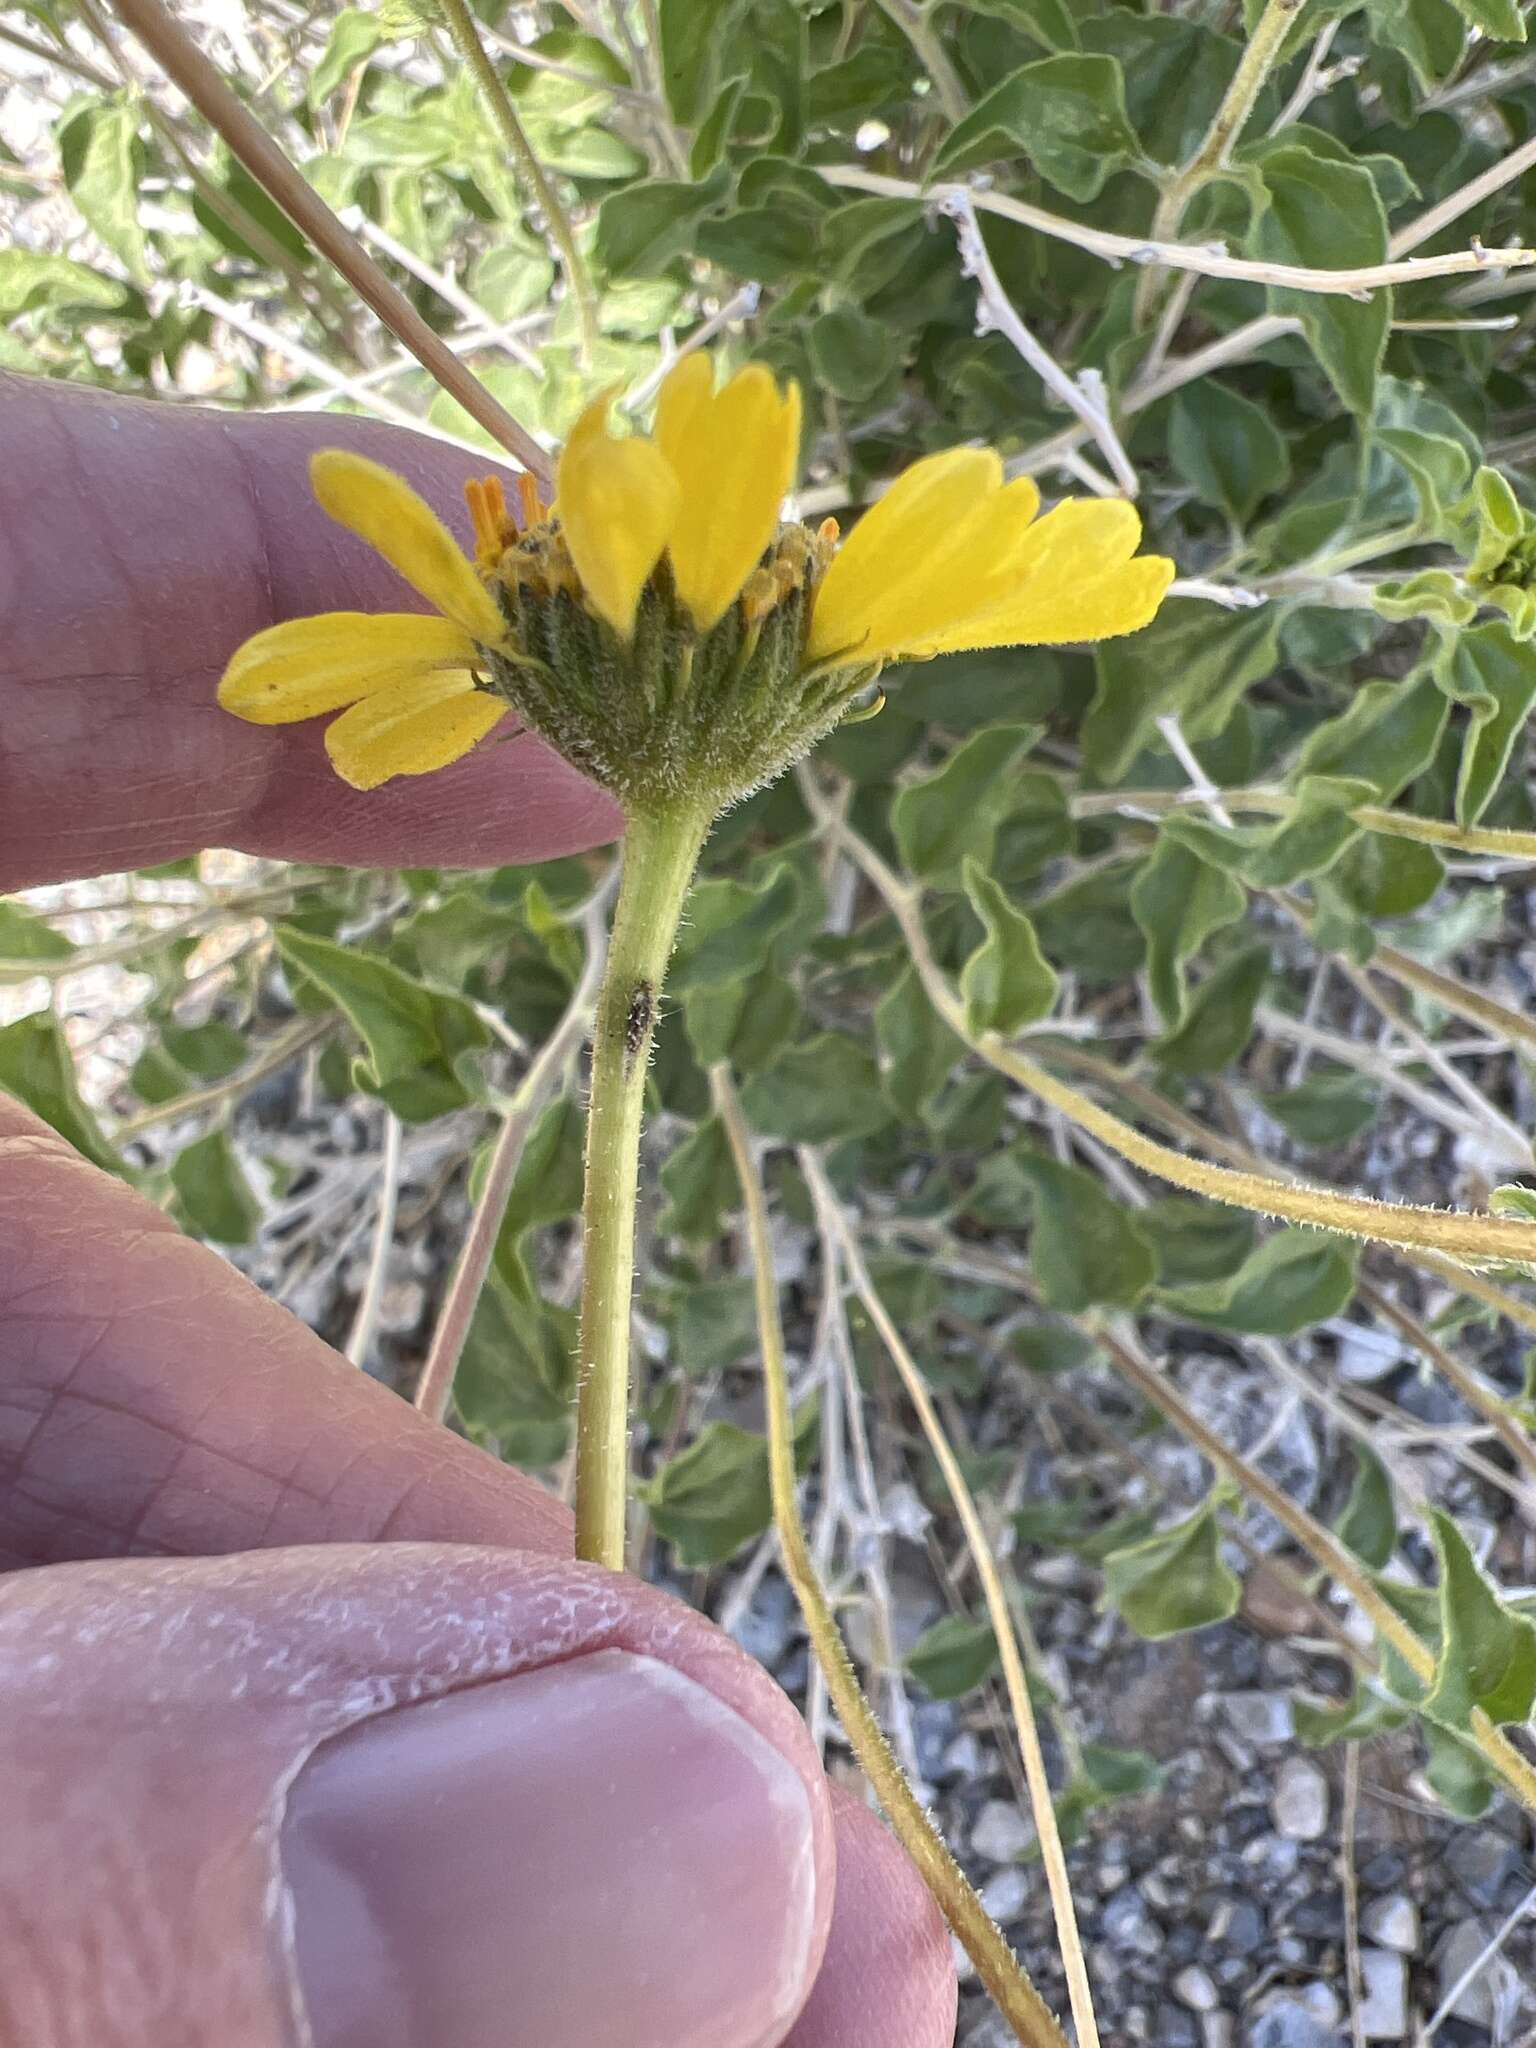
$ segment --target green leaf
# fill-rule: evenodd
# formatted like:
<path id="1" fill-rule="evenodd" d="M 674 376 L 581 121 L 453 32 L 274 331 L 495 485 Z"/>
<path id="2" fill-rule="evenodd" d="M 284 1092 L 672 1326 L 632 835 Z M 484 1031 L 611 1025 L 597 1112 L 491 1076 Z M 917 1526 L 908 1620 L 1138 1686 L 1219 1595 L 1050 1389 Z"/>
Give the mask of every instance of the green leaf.
<path id="1" fill-rule="evenodd" d="M 959 979 L 968 1028 L 974 1033 L 993 1032 L 1008 1038 L 1051 1013 L 1059 989 L 1058 977 L 1042 955 L 1031 919 L 1012 904 L 1003 890 L 973 859 L 966 859 L 962 871 L 966 894 L 987 935 L 965 963 Z"/>
<path id="2" fill-rule="evenodd" d="M 380 1097 L 407 1122 L 426 1121 L 478 1098 L 480 1091 L 477 1056 L 490 1042 L 490 1032 L 474 1009 L 460 998 L 416 980 L 384 960 L 280 925 L 275 932 L 279 951 L 286 965 L 315 984 L 342 1011 L 364 1042 L 368 1059 L 356 1063 L 357 1084 Z"/>
<path id="3" fill-rule="evenodd" d="M 160 1044 L 165 1054 L 190 1076 L 199 1081 L 211 1083 L 225 1078 L 236 1071 L 246 1060 L 249 1051 L 245 1036 L 225 1021 L 213 1019 L 200 1026 L 186 1027 L 168 1024 L 161 1028 Z"/>
<path id="4" fill-rule="evenodd" d="M 1127 884 L 1132 865 L 1128 861 L 1093 869 L 1035 905 L 1034 920 L 1047 954 L 1061 968 L 1076 971 L 1086 988 L 1103 988 L 1136 971 L 1146 955 L 1145 939 L 1130 913 Z"/>
<path id="5" fill-rule="evenodd" d="M 1167 1773 L 1146 1753 L 1086 1742 L 1081 1748 L 1078 1771 L 1053 1801 L 1063 1844 L 1070 1847 L 1085 1837 L 1092 1813 L 1121 1800 L 1142 1797 L 1158 1792 Z"/>
<path id="6" fill-rule="evenodd" d="M 1168 458 L 1173 468 L 1203 502 L 1222 510 L 1235 525 L 1244 525 L 1265 498 L 1284 490 L 1289 480 L 1290 460 L 1286 442 L 1261 406 L 1206 377 L 1197 386 L 1179 392 L 1172 403 L 1168 432 Z"/>
<path id="7" fill-rule="evenodd" d="M 566 1450 L 574 1414 L 576 1343 L 575 1315 L 538 1298 L 514 1302 L 495 1281 L 481 1290 L 454 1384 L 454 1406 L 469 1436 L 489 1443 L 512 1462 L 538 1467 L 555 1463 Z"/>
<path id="8" fill-rule="evenodd" d="M 528 1231 L 575 1216 L 582 1206 L 584 1118 L 580 1105 L 568 1094 L 548 1103 L 527 1136 L 507 1200 L 496 1251 L 497 1268 L 515 1299 L 531 1293 L 518 1247 Z M 470 1185 L 477 1200 L 491 1159 L 489 1146 L 478 1153 Z"/>
<path id="9" fill-rule="evenodd" d="M 1077 202 L 1096 200 L 1110 176 L 1138 156 L 1138 144 L 1126 110 L 1124 83 L 1119 63 L 1112 55 L 1063 53 L 1025 65 L 992 88 L 951 131 L 934 162 L 934 175 L 947 176 L 1023 153 L 1045 179 Z"/>
<path id="10" fill-rule="evenodd" d="M 593 251 L 599 264 L 610 278 L 656 275 L 690 247 L 696 226 L 724 195 L 729 181 L 723 166 L 701 184 L 650 178 L 606 196 L 599 210 Z"/>
<path id="11" fill-rule="evenodd" d="M 758 1335 L 753 1284 L 743 1277 L 673 1287 L 667 1300 L 672 1322 L 672 1359 L 679 1372 L 696 1379 L 720 1373 L 755 1349 Z"/>
<path id="12" fill-rule="evenodd" d="M 65 122 L 59 133 L 61 164 L 67 188 L 76 207 L 103 244 L 116 255 L 136 285 L 147 287 L 150 281 L 145 234 L 138 217 L 138 196 L 143 174 L 143 151 L 139 140 L 140 108 L 129 98 L 116 96 L 84 106 Z"/>
<path id="13" fill-rule="evenodd" d="M 967 855 L 988 866 L 997 823 L 1007 801 L 1006 781 L 1018 760 L 1033 745 L 1041 729 L 1036 725 L 1007 725 L 980 731 L 956 750 L 938 772 L 900 790 L 891 804 L 891 824 L 904 864 L 913 875 L 926 879 L 954 878 Z"/>
<path id="14" fill-rule="evenodd" d="M 647 1506 L 656 1532 L 673 1545 L 684 1567 L 702 1567 L 722 1562 L 767 1530 L 772 1514 L 767 1437 L 725 1422 L 707 1422 L 686 1450 L 661 1466 L 653 1479 L 635 1489 Z M 807 1450 L 816 1425 L 815 1404 L 808 1404 L 796 1419 L 796 1457 Z"/>
<path id="15" fill-rule="evenodd" d="M 721 218 L 705 220 L 699 225 L 694 239 L 697 253 L 737 277 L 764 283 L 776 283 L 815 272 L 818 261 L 816 224 L 811 217 L 778 203 L 742 209 Z"/>
<path id="16" fill-rule="evenodd" d="M 844 400 L 860 403 L 873 397 L 897 369 L 901 357 L 897 338 L 886 323 L 874 320 L 854 307 L 838 307 L 819 315 L 807 329 L 806 343 L 816 381 Z"/>
<path id="17" fill-rule="evenodd" d="M 1436 665 L 1436 676 L 1446 693 L 1467 706 L 1471 717 L 1456 780 L 1456 820 L 1465 828 L 1476 824 L 1486 811 L 1504 776 L 1516 742 L 1536 702 L 1536 649 L 1518 642 L 1504 622 L 1491 622 L 1446 639 Z"/>
<path id="18" fill-rule="evenodd" d="M 1152 1247 L 1157 1264 L 1157 1284 L 1165 1288 L 1221 1279 L 1241 1264 L 1253 1246 L 1254 1224 L 1250 1216 L 1217 1204 L 1180 1196 L 1165 1196 L 1149 1203 L 1137 1213 L 1137 1229 Z"/>
<path id="19" fill-rule="evenodd" d="M 685 127 L 695 127 L 713 93 L 721 56 L 729 50 L 738 8 L 737 0 L 659 0 L 657 20 L 660 38 L 660 67 L 664 89 L 674 118 Z"/>
<path id="20" fill-rule="evenodd" d="M 1164 1297 L 1168 1305 L 1182 1315 L 1213 1328 L 1242 1333 L 1288 1336 L 1339 1313 L 1353 1295 L 1357 1247 L 1299 1228 L 1283 1228 L 1274 1232 L 1233 1272 L 1219 1280 L 1171 1290 Z"/>
<path id="21" fill-rule="evenodd" d="M 94 1164 L 120 1174 L 127 1173 L 123 1162 L 105 1138 L 95 1118 L 79 1096 L 74 1063 L 52 1011 L 35 1012 L 0 1030 L 0 1088 L 15 1096 Z"/>
<path id="22" fill-rule="evenodd" d="M 246 1244 L 253 1240 L 262 1215 L 260 1205 L 223 1129 L 215 1129 L 184 1147 L 170 1165 L 170 1178 L 176 1194 L 176 1210 L 181 1221 L 196 1235 L 217 1243 Z"/>
<path id="23" fill-rule="evenodd" d="M 1223 961 L 1189 996 L 1180 1026 L 1157 1042 L 1153 1050 L 1159 1063 L 1171 1071 L 1189 1075 L 1218 1073 L 1241 1054 L 1252 1034 L 1254 1011 L 1266 985 L 1272 960 L 1272 948 L 1266 943 L 1253 945 Z"/>
<path id="24" fill-rule="evenodd" d="M 1283 888 L 1325 873 L 1363 831 L 1351 814 L 1374 795 L 1372 784 L 1359 778 L 1307 775 L 1294 784 L 1294 810 L 1273 827 L 1252 835 L 1242 865 L 1243 876 L 1256 888 Z"/>
<path id="25" fill-rule="evenodd" d="M 1155 1258 L 1130 1209 L 1112 1199 L 1096 1176 L 1078 1167 L 1065 1165 L 1025 1147 L 1015 1146 L 1008 1155 L 1033 1196 L 1033 1223 L 1029 1256 L 1042 1299 L 1050 1306 L 1073 1314 L 1097 1305 L 1131 1308 L 1143 1296 L 1155 1278 Z"/>
<path id="26" fill-rule="evenodd" d="M 310 72 L 306 89 L 306 100 L 312 110 L 321 107 L 360 64 L 364 63 L 387 37 L 385 26 L 378 13 L 364 8 L 347 7 L 342 9 L 332 22 L 325 46 Z"/>
<path id="27" fill-rule="evenodd" d="M 795 1032 L 802 1009 L 793 981 L 770 965 L 756 974 L 714 987 L 696 988 L 683 998 L 684 1026 L 698 1064 L 706 1068 L 724 1060 L 740 1075 L 753 1074 L 772 1062 Z"/>
<path id="28" fill-rule="evenodd" d="M 822 1144 L 867 1135 L 890 1122 L 892 1113 L 872 1057 L 857 1040 L 843 1033 L 825 1032 L 790 1049 L 767 1072 L 749 1082 L 741 1094 L 748 1122 L 760 1133 L 790 1143 Z"/>
<path id="29" fill-rule="evenodd" d="M 1426 1749 L 1425 1778 L 1446 1809 L 1460 1820 L 1471 1821 L 1482 1817 L 1493 1803 L 1499 1785 L 1477 1751 L 1468 1741 L 1428 1720 L 1421 1723 Z"/>
<path id="30" fill-rule="evenodd" d="M 965 1054 L 964 1044 L 939 1017 L 925 991 L 915 967 L 908 965 L 879 1001 L 875 1011 L 875 1030 L 887 1093 L 893 1105 L 903 1114 L 919 1118 Z"/>
<path id="31" fill-rule="evenodd" d="M 1363 1132 L 1381 1111 L 1380 1089 L 1362 1076 L 1345 1072 L 1311 1074 L 1293 1089 L 1259 1096 L 1264 1108 L 1291 1136 L 1303 1144 L 1325 1146 L 1344 1145 Z"/>
<path id="32" fill-rule="evenodd" d="M 667 984 L 672 994 L 733 983 L 762 963 L 770 947 L 781 936 L 801 905 L 802 891 L 796 870 L 789 861 L 780 861 L 754 886 L 729 878 L 710 878 L 695 885 Z"/>
<path id="33" fill-rule="evenodd" d="M 123 285 L 63 256 L 22 248 L 0 248 L 0 318 L 7 321 L 37 308 L 121 311 L 127 296 Z"/>
<path id="34" fill-rule="evenodd" d="M 1400 680 L 1374 680 L 1355 688 L 1344 711 L 1313 730 L 1299 753 L 1294 772 L 1298 778 L 1312 775 L 1360 780 L 1371 786 L 1376 804 L 1385 804 L 1400 793 L 1433 759 L 1449 714 L 1445 695 L 1427 666 Z"/>
<path id="35" fill-rule="evenodd" d="M 1428 1512 L 1440 1562 L 1440 1647 L 1434 1682 L 1420 1709 L 1426 1717 L 1458 1731 L 1470 1729 L 1474 1711 L 1481 1711 L 1496 1726 L 1529 1721 L 1536 1698 L 1536 1623 L 1514 1611 L 1479 1568 L 1455 1523 L 1442 1510 L 1432 1508 Z"/>
<path id="36" fill-rule="evenodd" d="M 1401 53 L 1411 67 L 1419 89 L 1426 94 L 1435 90 L 1453 75 L 1461 63 L 1466 41 L 1466 26 L 1453 0 L 1366 0 L 1372 36 L 1382 50 Z"/>
<path id="37" fill-rule="evenodd" d="M 719 1233 L 723 1217 L 739 1204 L 739 1184 L 728 1140 L 719 1119 L 711 1117 L 702 1122 L 671 1154 L 661 1169 L 660 1180 L 669 1202 L 657 1224 L 661 1233 L 696 1243 L 711 1241 Z"/>
<path id="38" fill-rule="evenodd" d="M 1262 178 L 1262 201 L 1256 212 L 1247 252 L 1263 261 L 1339 270 L 1376 265 L 1388 259 L 1388 223 L 1375 180 L 1362 164 L 1328 158 L 1309 145 L 1282 137 L 1249 154 Z M 1378 289 L 1366 300 L 1286 288 L 1270 288 L 1270 306 L 1276 314 L 1298 318 L 1310 346 L 1346 406 L 1361 416 L 1370 414 L 1392 314 L 1392 292 Z"/>
<path id="39" fill-rule="evenodd" d="M 1130 891 L 1130 907 L 1136 922 L 1146 936 L 1148 979 L 1154 1001 L 1171 1030 L 1183 1021 L 1186 1002 L 1185 964 L 1215 931 L 1243 916 L 1247 906 L 1246 892 L 1232 875 L 1206 861 L 1170 832 L 1161 832 L 1152 855 L 1139 869 Z"/>
<path id="40" fill-rule="evenodd" d="M 1455 0 L 1455 4 L 1472 27 L 1495 39 L 1523 43 L 1527 33 L 1524 17 L 1517 0 Z"/>
<path id="41" fill-rule="evenodd" d="M 21 904 L 0 900 L 0 967 L 13 962 L 44 962 L 61 960 L 70 956 L 76 948 L 65 936 Z"/>
<path id="42" fill-rule="evenodd" d="M 924 1631 L 905 1659 L 907 1672 L 934 1700 L 958 1699 L 981 1685 L 998 1665 L 998 1646 L 991 1623 L 961 1614 L 946 1615 Z"/>
<path id="43" fill-rule="evenodd" d="M 1085 763 L 1096 782 L 1112 785 L 1125 774 L 1154 733 L 1158 716 L 1178 715 L 1186 738 L 1197 744 L 1221 735 L 1250 685 L 1272 675 L 1277 664 L 1282 607 L 1274 605 L 1229 613 L 1192 599 L 1166 600 L 1155 622 L 1138 633 L 1104 643 L 1094 652 L 1099 687 L 1081 730 Z"/>
<path id="44" fill-rule="evenodd" d="M 1342 1740 L 1366 1740 L 1401 1727 L 1408 1717 L 1408 1709 L 1357 1682 L 1354 1692 L 1345 1701 L 1322 1703 L 1298 1697 L 1292 1700 L 1293 1721 L 1298 1739 L 1308 1748 L 1321 1748 Z"/>
<path id="45" fill-rule="evenodd" d="M 1358 915 L 1371 922 L 1400 917 L 1423 907 L 1437 893 L 1445 873 L 1444 861 L 1434 848 L 1384 834 L 1366 832 L 1348 848 L 1327 878 L 1324 888 L 1335 890 L 1342 902 Z"/>
<path id="46" fill-rule="evenodd" d="M 1241 1582 L 1221 1560 L 1216 1511 L 1219 1496 L 1213 1495 L 1188 1518 L 1129 1547 L 1113 1550 L 1103 1560 L 1106 1599 L 1137 1634 L 1154 1641 L 1225 1621 L 1236 1613 L 1241 1597 Z"/>
<path id="47" fill-rule="evenodd" d="M 1081 21 L 1081 41 L 1089 47 L 1111 51 L 1121 62 L 1128 112 L 1147 156 L 1155 163 L 1170 167 L 1184 163 L 1199 146 L 1236 69 L 1241 47 L 1233 38 L 1217 34 L 1205 24 L 1160 14 L 1134 14 L 1119 6 Z"/>
<path id="48" fill-rule="evenodd" d="M 542 307 L 549 297 L 555 274 L 554 262 L 543 247 L 532 241 L 504 234 L 477 258 L 469 273 L 468 284 L 474 300 L 499 320 L 508 323 Z"/>
<path id="49" fill-rule="evenodd" d="M 1392 1482 L 1381 1460 L 1368 1445 L 1357 1439 L 1350 1442 L 1357 1469 L 1350 1493 L 1335 1529 L 1339 1539 L 1375 1571 L 1386 1568 L 1397 1544 L 1397 1520 Z"/>
<path id="50" fill-rule="evenodd" d="M 1353 691 L 1347 708 L 1312 732 L 1296 759 L 1296 776 L 1341 776 L 1370 783 L 1376 803 L 1389 803 L 1434 759 L 1448 716 L 1446 696 L 1429 669 L 1421 668 L 1399 682 L 1366 682 Z"/>

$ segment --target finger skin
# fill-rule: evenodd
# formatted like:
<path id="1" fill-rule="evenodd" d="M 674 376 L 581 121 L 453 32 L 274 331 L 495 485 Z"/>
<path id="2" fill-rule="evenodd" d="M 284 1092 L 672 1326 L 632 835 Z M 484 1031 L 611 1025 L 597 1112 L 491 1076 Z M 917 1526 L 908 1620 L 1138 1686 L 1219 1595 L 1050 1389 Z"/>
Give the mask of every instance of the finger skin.
<path id="1" fill-rule="evenodd" d="M 898 1843 L 875 1814 L 835 1784 L 830 1787 L 838 1844 L 838 1884 L 824 1964 L 808 2001 L 783 2048 L 909 2048 L 909 2044 L 950 2044 L 954 2039 L 958 1988 L 947 1926 L 930 1892 L 914 1879 L 912 1867 Z"/>
<path id="2" fill-rule="evenodd" d="M 571 1517 L 547 1491 L 419 1415 L 378 1383 L 368 1379 L 125 1184 L 97 1172 L 29 1113 L 0 1096 L 0 1569 L 73 1559 L 169 1553 L 187 1555 L 335 1541 L 440 1540 L 502 1544 L 569 1555 Z"/>
<path id="3" fill-rule="evenodd" d="M 338 1546 L 196 1561 L 81 1564 L 9 1577 L 0 1588 L 0 1774 L 7 1786 L 7 1826 L 0 1838 L 0 2039 L 37 2048 L 291 2048 L 304 2034 L 278 1840 L 289 1787 L 317 1746 L 378 1714 L 613 1650 L 659 1660 L 729 1707 L 791 1765 L 804 1791 L 796 1832 L 807 1830 L 811 1864 L 775 1907 L 796 1920 L 797 1982 L 819 1961 L 830 1915 L 836 1865 L 827 1788 L 803 1723 L 764 1672 L 700 1616 L 652 1588 L 590 1566 L 462 1546 Z M 505 1913 L 541 1876 L 507 1844 Z M 508 2013 L 507 2048 L 536 2048 Z M 571 1783 L 571 1799 L 601 1797 L 601 1788 Z M 649 2035 L 632 2048 L 669 2048 Z"/>
<path id="4" fill-rule="evenodd" d="M 30 1113 L 0 1098 L 0 1567 L 169 1553 L 174 1560 L 285 1545 L 420 1541 L 489 1544 L 568 1559 L 572 1535 L 568 1513 L 534 1482 L 431 1424 L 351 1367 L 215 1255 L 187 1240 L 143 1197 L 86 1164 Z M 832 1955 L 792 2041 L 796 2048 L 946 2048 L 953 2035 L 954 1980 L 926 1890 L 879 1824 L 847 1803 L 837 1814 L 838 1892 Z M 173 1575 L 205 1568 L 177 1561 L 160 1568 Z M 856 1989 L 840 1988 L 844 1968 L 854 1971 Z"/>
<path id="5" fill-rule="evenodd" d="M 306 465 L 314 449 L 343 444 L 401 471 L 465 538 L 464 480 L 494 465 L 408 431 L 353 418 L 242 415 L 133 399 L 0 374 L 0 890 L 155 863 L 215 845 L 261 855 L 355 866 L 492 866 L 579 850 L 612 840 L 620 825 L 615 806 L 536 740 L 495 738 L 452 767 L 364 794 L 341 784 L 322 752 L 322 721 L 272 729 L 251 726 L 218 709 L 213 692 L 227 658 L 249 634 L 287 618 L 333 609 L 423 610 L 423 603 L 370 549 L 327 519 L 312 499 Z"/>

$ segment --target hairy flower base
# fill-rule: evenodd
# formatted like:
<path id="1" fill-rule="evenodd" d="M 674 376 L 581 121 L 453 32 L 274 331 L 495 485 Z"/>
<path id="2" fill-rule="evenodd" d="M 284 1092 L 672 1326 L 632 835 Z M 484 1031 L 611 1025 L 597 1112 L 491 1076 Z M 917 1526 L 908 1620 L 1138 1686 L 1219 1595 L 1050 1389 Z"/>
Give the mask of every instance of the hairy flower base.
<path id="1" fill-rule="evenodd" d="M 689 801 L 720 810 L 788 765 L 827 732 L 874 683 L 879 664 L 853 662 L 809 669 L 804 654 L 807 608 L 831 553 L 836 530 L 783 525 L 740 595 L 713 624 L 701 630 L 664 557 L 639 591 L 628 636 L 588 607 L 560 524 L 551 521 L 522 536 L 503 553 L 490 578 L 509 631 L 500 647 L 481 649 L 489 683 L 519 717 L 592 779 L 611 791 L 632 815 Z"/>

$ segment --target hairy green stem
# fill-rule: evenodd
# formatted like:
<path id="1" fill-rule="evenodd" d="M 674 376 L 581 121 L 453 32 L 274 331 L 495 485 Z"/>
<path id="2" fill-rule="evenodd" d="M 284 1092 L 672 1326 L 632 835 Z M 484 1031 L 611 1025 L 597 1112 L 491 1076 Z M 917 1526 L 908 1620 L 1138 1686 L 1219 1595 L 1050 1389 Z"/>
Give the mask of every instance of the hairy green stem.
<path id="1" fill-rule="evenodd" d="M 584 1266 L 581 1304 L 576 1462 L 576 1550 L 578 1557 L 620 1570 L 624 1564 L 628 1469 L 629 1360 L 639 1146 L 645 1086 L 661 987 L 710 817 L 695 808 L 630 818 L 623 848 L 622 879 L 594 1028 L 583 1213 Z"/>

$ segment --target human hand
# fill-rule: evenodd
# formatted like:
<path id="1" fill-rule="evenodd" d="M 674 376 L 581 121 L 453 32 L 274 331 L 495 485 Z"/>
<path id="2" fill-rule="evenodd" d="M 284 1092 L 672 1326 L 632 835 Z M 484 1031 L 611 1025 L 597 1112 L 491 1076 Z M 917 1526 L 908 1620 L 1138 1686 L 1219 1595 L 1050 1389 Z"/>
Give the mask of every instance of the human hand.
<path id="1" fill-rule="evenodd" d="M 942 2048 L 952 2037 L 955 1995 L 947 1938 L 926 1892 L 878 1821 L 829 1787 L 790 1703 L 732 1643 L 699 1617 L 639 1582 L 572 1563 L 569 1518 L 539 1487 L 418 1416 L 19 1108 L 0 1101 L 0 1775 L 0 2040 L 51 2048 L 108 2040 L 129 2048 L 459 2048 Z M 313 447 L 343 440 L 403 471 L 447 512 L 469 464 L 453 451 L 359 421 L 241 419 L 0 378 L 0 888 L 162 860 L 210 843 L 307 860 L 485 866 L 598 844 L 618 823 L 605 801 L 531 739 L 483 750 L 429 780 L 357 795 L 331 776 L 315 727 L 255 729 L 218 713 L 212 687 L 230 647 L 279 616 L 408 603 L 380 561 L 312 508 L 304 468 Z"/>

